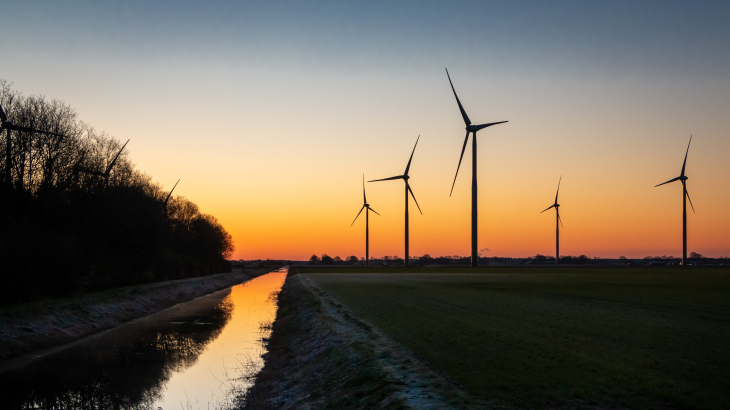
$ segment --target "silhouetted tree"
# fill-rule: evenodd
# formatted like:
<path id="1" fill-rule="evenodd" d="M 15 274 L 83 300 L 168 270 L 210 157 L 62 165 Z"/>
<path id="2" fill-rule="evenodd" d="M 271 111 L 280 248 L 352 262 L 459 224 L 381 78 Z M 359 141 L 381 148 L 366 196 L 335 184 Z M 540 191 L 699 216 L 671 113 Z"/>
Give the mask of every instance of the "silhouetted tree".
<path id="1" fill-rule="evenodd" d="M 81 170 L 103 171 L 117 154 L 123 144 L 78 120 L 76 112 L 63 102 L 38 96 L 26 97 L 12 90 L 6 81 L 0 80 L 0 101 L 10 121 L 18 125 L 58 134 L 62 136 L 13 131 L 9 176 L 12 188 L 4 186 L 0 191 L 0 271 L 4 284 L 0 289 L 0 304 L 36 297 L 60 295 L 77 290 L 99 289 L 117 285 L 191 276 L 230 269 L 226 259 L 233 249 L 231 237 L 213 216 L 201 214 L 195 204 L 181 197 L 172 197 L 168 205 L 168 216 L 160 213 L 166 192 L 147 175 L 135 169 L 129 158 L 129 150 L 122 151 L 108 179 Z M 5 180 L 7 134 L 0 135 L 0 180 Z"/>
<path id="2" fill-rule="evenodd" d="M 328 255 L 327 254 L 323 254 L 321 258 L 321 263 L 324 265 L 329 265 L 333 264 L 334 260 Z"/>
<path id="3" fill-rule="evenodd" d="M 315 254 L 313 254 L 310 258 L 308 264 L 313 265 L 319 264 L 320 260 L 320 258 Z"/>

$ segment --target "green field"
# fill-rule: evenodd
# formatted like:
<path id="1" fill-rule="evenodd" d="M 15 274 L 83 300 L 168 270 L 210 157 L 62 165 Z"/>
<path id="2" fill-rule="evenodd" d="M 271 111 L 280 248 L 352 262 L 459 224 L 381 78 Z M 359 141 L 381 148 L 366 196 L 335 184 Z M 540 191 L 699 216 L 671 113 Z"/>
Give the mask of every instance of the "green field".
<path id="1" fill-rule="evenodd" d="M 404 270 L 329 269 L 312 267 L 300 269 L 355 313 L 410 349 L 418 356 L 462 384 L 472 393 L 507 407 L 583 406 L 596 404 L 600 407 L 730 409 L 730 268 L 686 268 L 546 268 L 418 269 Z"/>

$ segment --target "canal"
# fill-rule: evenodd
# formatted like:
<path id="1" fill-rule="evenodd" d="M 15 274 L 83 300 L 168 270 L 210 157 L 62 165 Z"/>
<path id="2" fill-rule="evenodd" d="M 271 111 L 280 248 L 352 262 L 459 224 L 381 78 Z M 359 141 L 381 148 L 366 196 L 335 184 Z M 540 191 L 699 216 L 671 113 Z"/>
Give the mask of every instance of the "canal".
<path id="1" fill-rule="evenodd" d="M 0 385 L 4 391 L 1 408 L 34 409 L 221 409 L 235 403 L 236 395 L 248 388 L 250 377 L 258 372 L 263 364 L 261 356 L 265 351 L 263 341 L 269 336 L 270 326 L 276 316 L 276 297 L 288 273 L 285 268 L 253 279 L 245 283 L 198 298 L 79 341 L 61 350 L 23 363 L 0 372 Z"/>

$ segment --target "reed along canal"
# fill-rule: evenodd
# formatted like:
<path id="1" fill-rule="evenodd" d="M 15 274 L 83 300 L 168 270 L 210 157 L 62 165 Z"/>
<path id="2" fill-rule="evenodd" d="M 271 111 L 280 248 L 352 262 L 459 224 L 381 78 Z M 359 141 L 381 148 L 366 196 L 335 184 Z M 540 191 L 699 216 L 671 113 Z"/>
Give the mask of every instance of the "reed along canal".
<path id="1" fill-rule="evenodd" d="M 276 313 L 275 296 L 283 284 L 288 270 L 284 268 L 227 289 L 204 296 L 76 342 L 63 349 L 0 371 L 0 385 L 3 391 L 0 407 L 24 409 L 211 409 L 223 407 L 232 400 L 231 389 L 245 390 L 248 386 L 242 375 L 255 375 L 263 365 L 262 354 L 266 352 L 261 340 L 267 338 Z"/>

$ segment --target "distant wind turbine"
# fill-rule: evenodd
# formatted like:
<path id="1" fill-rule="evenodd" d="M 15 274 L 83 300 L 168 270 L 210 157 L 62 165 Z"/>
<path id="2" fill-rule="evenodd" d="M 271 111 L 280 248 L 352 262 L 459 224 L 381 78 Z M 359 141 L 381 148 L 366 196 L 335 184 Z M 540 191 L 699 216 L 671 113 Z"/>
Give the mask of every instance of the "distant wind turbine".
<path id="1" fill-rule="evenodd" d="M 558 222 L 562 227 L 562 222 L 559 215 L 559 209 L 560 205 L 558 203 L 558 198 L 559 188 L 562 177 L 562 175 L 559 180 L 559 184 L 557 190 L 554 204 L 547 208 L 540 213 L 542 213 L 554 207 L 556 211 L 556 267 L 559 263 L 559 229 Z"/>
<path id="2" fill-rule="evenodd" d="M 62 138 L 66 137 L 60 134 L 38 130 L 13 124 L 13 123 L 9 121 L 1 105 L 0 106 L 0 120 L 3 124 L 0 124 L 0 135 L 4 129 L 7 133 L 6 150 L 5 177 L 6 186 L 10 187 L 12 182 L 11 178 L 12 166 L 12 144 L 11 131 L 38 133 L 55 136 Z"/>
<path id="3" fill-rule="evenodd" d="M 164 216 L 166 217 L 168 216 L 167 205 L 172 193 L 176 187 L 180 180 L 179 178 L 178 180 L 171 190 L 168 194 L 163 204 L 163 208 Z"/>
<path id="4" fill-rule="evenodd" d="M 365 191 L 364 180 L 364 174 L 363 176 L 363 193 L 364 203 L 361 209 L 358 213 L 351 226 L 353 226 L 355 222 L 363 210 L 366 209 L 366 256 L 365 261 L 366 261 L 365 265 L 369 267 L 369 212 L 371 211 L 378 215 L 381 215 L 373 210 L 367 202 Z"/>
<path id="5" fill-rule="evenodd" d="M 414 152 L 421 135 L 419 135 L 403 175 L 396 176 L 377 180 L 367 181 L 370 182 L 374 182 L 392 180 L 403 179 L 405 183 L 405 267 L 409 267 L 409 214 L 408 210 L 409 200 L 409 191 L 421 214 L 422 213 L 415 197 L 411 189 L 408 181 L 410 177 L 408 174 Z"/>
<path id="6" fill-rule="evenodd" d="M 478 232 L 477 181 L 477 132 L 482 129 L 495 125 L 509 122 L 504 121 L 489 123 L 478 125 L 473 125 L 465 111 L 456 93 L 447 70 L 446 70 L 452 90 L 455 96 L 460 111 L 466 126 L 466 135 L 460 158 L 451 191 L 450 196 L 453 191 L 456 179 L 468 140 L 470 133 L 473 133 L 472 146 L 472 205 L 471 220 L 472 224 L 471 229 L 471 267 L 478 267 Z"/>
<path id="7" fill-rule="evenodd" d="M 107 187 L 109 182 L 110 174 L 111 171 L 115 165 L 121 153 L 128 143 L 129 139 L 128 140 L 119 151 L 111 162 L 107 167 L 104 172 L 101 172 L 80 167 L 79 168 L 80 171 L 89 174 L 101 176 L 104 178 L 104 186 Z"/>
<path id="8" fill-rule="evenodd" d="M 690 147 L 692 137 L 691 135 L 688 145 L 685 157 L 680 176 L 672 179 L 666 182 L 659 184 L 654 187 L 656 187 L 673 182 L 678 180 L 682 182 L 683 188 L 683 247 L 682 266 L 686 266 L 687 262 L 687 218 L 686 205 L 688 198 L 694 214 L 695 212 L 689 195 L 686 186 L 686 181 L 688 178 L 685 174 L 685 169 L 689 147 Z"/>

